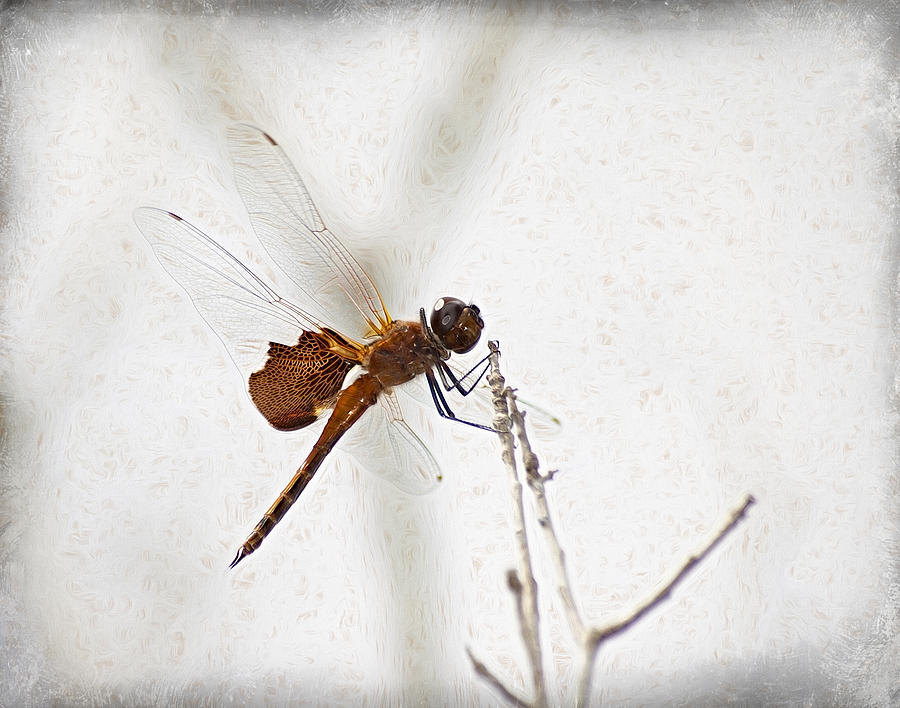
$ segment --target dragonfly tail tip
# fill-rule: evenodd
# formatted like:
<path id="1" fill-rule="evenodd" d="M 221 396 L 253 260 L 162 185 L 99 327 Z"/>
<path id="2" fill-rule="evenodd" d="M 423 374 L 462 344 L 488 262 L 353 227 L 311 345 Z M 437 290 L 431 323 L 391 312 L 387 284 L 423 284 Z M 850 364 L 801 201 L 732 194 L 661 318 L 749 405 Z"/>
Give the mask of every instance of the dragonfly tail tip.
<path id="1" fill-rule="evenodd" d="M 229 569 L 232 569 L 247 555 L 243 546 L 238 549 L 235 557 L 229 565 Z"/>

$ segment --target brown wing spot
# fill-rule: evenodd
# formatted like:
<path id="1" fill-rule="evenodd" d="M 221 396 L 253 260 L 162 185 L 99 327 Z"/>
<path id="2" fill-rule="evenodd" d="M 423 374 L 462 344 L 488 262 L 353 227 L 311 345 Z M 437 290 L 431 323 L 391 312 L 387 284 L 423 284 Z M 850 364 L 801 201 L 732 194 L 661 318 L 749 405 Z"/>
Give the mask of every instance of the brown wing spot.
<path id="1" fill-rule="evenodd" d="M 300 336 L 296 345 L 291 346 L 270 342 L 266 364 L 261 370 L 253 373 L 249 379 L 249 389 L 253 401 L 272 426 L 280 430 L 295 430 L 306 426 L 315 421 L 321 411 L 331 406 L 340 390 L 346 375 L 354 364 L 329 350 L 330 340 L 321 333 L 304 331 Z"/>

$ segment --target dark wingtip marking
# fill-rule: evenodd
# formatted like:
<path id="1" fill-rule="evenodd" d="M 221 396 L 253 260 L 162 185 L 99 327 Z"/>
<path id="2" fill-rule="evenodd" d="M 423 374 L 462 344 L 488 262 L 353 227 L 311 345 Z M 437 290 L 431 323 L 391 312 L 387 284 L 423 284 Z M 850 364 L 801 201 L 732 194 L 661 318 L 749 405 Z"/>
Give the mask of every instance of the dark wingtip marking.
<path id="1" fill-rule="evenodd" d="M 264 131 L 261 131 L 263 136 L 265 137 L 265 139 L 269 141 L 271 145 L 275 146 L 279 145 L 278 144 L 269 134 Z"/>
<path id="2" fill-rule="evenodd" d="M 184 221 L 181 217 L 176 214 L 167 211 L 166 213 L 171 217 L 177 220 L 178 221 Z"/>
<path id="3" fill-rule="evenodd" d="M 247 554 L 244 552 L 244 548 L 243 546 L 238 549 L 236 556 L 229 565 L 229 569 L 233 569 Z"/>

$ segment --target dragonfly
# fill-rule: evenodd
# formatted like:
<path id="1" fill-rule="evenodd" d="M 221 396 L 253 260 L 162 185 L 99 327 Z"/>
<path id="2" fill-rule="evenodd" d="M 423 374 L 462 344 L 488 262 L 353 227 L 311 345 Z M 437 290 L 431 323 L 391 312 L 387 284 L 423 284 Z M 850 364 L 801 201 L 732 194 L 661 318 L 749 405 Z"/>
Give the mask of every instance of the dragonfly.
<path id="1" fill-rule="evenodd" d="M 305 185 L 281 146 L 266 132 L 247 124 L 228 127 L 227 138 L 237 189 L 247 209 L 254 230 L 272 260 L 293 283 L 292 299 L 283 298 L 262 278 L 207 234 L 171 211 L 142 206 L 133 213 L 136 224 L 153 249 L 158 260 L 188 294 L 199 312 L 225 345 L 245 380 L 252 402 L 273 428 L 287 432 L 301 429 L 330 414 L 306 459 L 237 551 L 229 569 L 257 550 L 298 498 L 341 438 L 366 414 L 372 428 L 385 438 L 381 457 L 366 455 L 365 463 L 408 492 L 428 491 L 440 477 L 439 464 L 405 419 L 395 389 L 424 375 L 433 403 L 441 417 L 492 432 L 494 428 L 455 415 L 444 392 L 469 396 L 490 366 L 487 355 L 467 371 L 447 364 L 452 354 L 465 354 L 476 348 L 485 325 L 479 307 L 455 297 L 439 297 L 427 318 L 423 307 L 417 320 L 393 320 L 377 287 L 352 254 L 326 226 Z"/>

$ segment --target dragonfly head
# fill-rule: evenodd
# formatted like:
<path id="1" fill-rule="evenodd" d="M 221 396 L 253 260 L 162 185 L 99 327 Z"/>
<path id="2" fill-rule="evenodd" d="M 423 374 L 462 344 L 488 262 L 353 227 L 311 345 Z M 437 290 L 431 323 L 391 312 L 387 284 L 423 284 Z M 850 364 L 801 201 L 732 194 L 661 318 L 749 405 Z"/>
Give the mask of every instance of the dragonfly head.
<path id="1" fill-rule="evenodd" d="M 437 300 L 431 313 L 430 320 L 430 327 L 436 337 L 446 348 L 455 353 L 462 354 L 471 350 L 479 341 L 484 324 L 478 307 L 473 304 L 468 305 L 456 298 L 445 297 Z"/>

